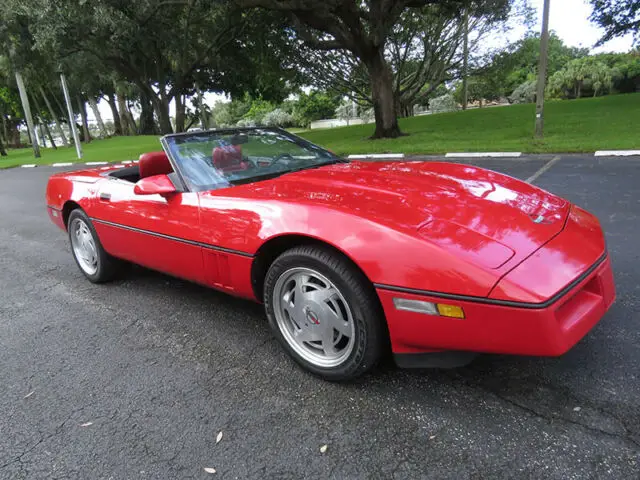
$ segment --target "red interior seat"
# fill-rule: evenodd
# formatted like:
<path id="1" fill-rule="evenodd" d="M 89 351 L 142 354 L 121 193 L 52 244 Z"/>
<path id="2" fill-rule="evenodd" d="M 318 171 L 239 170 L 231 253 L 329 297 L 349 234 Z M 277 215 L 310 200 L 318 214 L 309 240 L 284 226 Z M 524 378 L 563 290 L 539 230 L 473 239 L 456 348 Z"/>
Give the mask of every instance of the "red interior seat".
<path id="1" fill-rule="evenodd" d="M 158 152 L 148 152 L 141 155 L 139 159 L 139 173 L 141 179 L 152 176 L 172 173 L 173 169 L 167 156 L 163 150 Z"/>
<path id="2" fill-rule="evenodd" d="M 248 163 L 244 161 L 242 154 L 242 149 L 241 145 L 229 145 L 227 146 L 222 146 L 214 148 L 212 154 L 212 158 L 213 166 L 221 171 L 228 172 L 247 170 L 249 167 Z"/>

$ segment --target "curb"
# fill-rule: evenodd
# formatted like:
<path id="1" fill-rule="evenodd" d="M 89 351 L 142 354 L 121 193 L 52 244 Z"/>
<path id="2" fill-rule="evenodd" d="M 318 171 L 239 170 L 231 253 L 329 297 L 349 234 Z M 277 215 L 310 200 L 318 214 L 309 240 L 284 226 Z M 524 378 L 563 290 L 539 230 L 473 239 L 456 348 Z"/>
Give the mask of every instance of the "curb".
<path id="1" fill-rule="evenodd" d="M 522 156 L 522 152 L 467 152 L 469 153 L 461 152 L 454 153 L 447 153 L 444 158 L 517 158 Z"/>
<path id="2" fill-rule="evenodd" d="M 594 155 L 594 156 L 598 157 L 603 156 L 640 156 L 640 150 L 614 150 L 610 151 L 596 151 Z"/>
<path id="3" fill-rule="evenodd" d="M 444 155 L 445 158 L 519 158 L 526 154 L 519 152 L 449 152 Z M 373 159 L 405 159 L 405 154 L 401 153 L 386 153 L 384 154 L 354 154 L 348 155 L 348 159 L 360 160 Z M 604 150 L 593 152 L 593 157 L 613 157 L 618 156 L 623 157 L 636 156 L 640 156 L 640 150 Z M 35 168 L 39 166 L 64 167 L 76 165 L 98 166 L 111 164 L 108 162 L 87 162 L 81 163 L 63 162 L 48 165 L 22 164 L 19 168 Z M 125 160 L 120 162 L 114 162 L 113 165 L 121 164 L 126 165 L 138 163 L 138 160 Z M 583 155 L 589 155 L 588 152 Z M 428 155 L 431 156 L 439 156 L 437 155 Z"/>
<path id="4" fill-rule="evenodd" d="M 64 162 L 54 163 L 49 165 L 25 164 L 18 166 L 21 168 L 52 167 L 65 167 L 77 165 L 96 166 L 102 166 L 110 164 L 114 166 L 122 166 L 130 164 L 138 163 L 138 160 L 127 160 L 119 162 L 112 162 L 114 163 L 104 161 L 102 162 L 86 162 L 82 163 Z"/>
<path id="5" fill-rule="evenodd" d="M 351 159 L 390 159 L 405 158 L 405 154 L 401 153 L 396 154 L 358 154 L 350 155 L 346 158 Z"/>

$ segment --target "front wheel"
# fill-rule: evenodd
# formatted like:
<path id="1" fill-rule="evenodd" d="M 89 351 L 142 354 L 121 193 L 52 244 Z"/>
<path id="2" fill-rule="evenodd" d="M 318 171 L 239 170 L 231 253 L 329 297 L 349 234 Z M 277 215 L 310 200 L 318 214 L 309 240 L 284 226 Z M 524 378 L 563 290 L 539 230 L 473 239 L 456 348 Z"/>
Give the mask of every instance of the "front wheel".
<path id="1" fill-rule="evenodd" d="M 384 317 L 373 287 L 359 270 L 342 256 L 326 248 L 313 246 L 304 246 L 289 250 L 276 259 L 270 268 L 265 279 L 264 302 L 270 325 L 275 335 L 290 355 L 307 370 L 328 380 L 349 380 L 362 374 L 374 366 L 382 354 L 385 338 Z"/>
<path id="2" fill-rule="evenodd" d="M 84 211 L 76 209 L 71 212 L 68 221 L 68 232 L 71 245 L 71 249 L 75 260 L 82 273 L 93 283 L 102 283 L 112 280 L 121 270 L 123 266 L 123 262 L 109 255 L 102 246 L 91 221 Z"/>

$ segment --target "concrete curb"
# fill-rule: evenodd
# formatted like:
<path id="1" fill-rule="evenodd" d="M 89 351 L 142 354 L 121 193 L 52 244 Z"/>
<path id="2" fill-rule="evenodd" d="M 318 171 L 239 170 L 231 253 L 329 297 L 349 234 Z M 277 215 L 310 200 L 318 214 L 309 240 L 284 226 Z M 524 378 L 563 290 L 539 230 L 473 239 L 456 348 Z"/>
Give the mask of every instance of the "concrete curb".
<path id="1" fill-rule="evenodd" d="M 596 151 L 594 156 L 598 157 L 605 156 L 640 156 L 640 150 L 613 150 L 611 151 Z"/>
<path id="2" fill-rule="evenodd" d="M 405 158 L 405 154 L 401 153 L 396 154 L 354 154 L 347 157 L 349 159 L 388 159 Z"/>
<path id="3" fill-rule="evenodd" d="M 517 158 L 522 156 L 522 152 L 457 152 L 453 153 L 447 153 L 444 158 Z"/>
<path id="4" fill-rule="evenodd" d="M 451 152 L 444 155 L 445 158 L 519 158 L 526 154 L 519 152 Z M 378 159 L 405 159 L 405 154 L 401 153 L 388 153 L 384 154 L 352 154 L 346 158 L 355 160 Z M 593 157 L 621 157 L 640 156 L 640 150 L 605 150 L 603 151 L 597 151 L 593 153 Z M 111 164 L 108 162 L 87 162 L 81 163 L 63 162 L 45 165 L 28 164 L 20 165 L 21 168 L 34 168 L 39 166 L 66 167 L 76 165 L 98 166 Z M 138 163 L 138 160 L 125 160 L 120 162 L 113 162 L 113 166 L 118 164 L 127 165 Z M 436 157 L 439 155 L 428 155 Z M 588 152 L 583 155 L 589 155 Z"/>

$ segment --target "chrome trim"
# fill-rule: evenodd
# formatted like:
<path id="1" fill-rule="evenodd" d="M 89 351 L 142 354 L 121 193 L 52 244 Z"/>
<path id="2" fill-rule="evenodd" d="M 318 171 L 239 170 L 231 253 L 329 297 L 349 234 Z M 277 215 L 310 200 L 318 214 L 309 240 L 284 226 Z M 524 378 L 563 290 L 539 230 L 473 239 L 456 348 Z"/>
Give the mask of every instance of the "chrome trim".
<path id="1" fill-rule="evenodd" d="M 546 308 L 559 300 L 594 272 L 608 257 L 606 250 L 605 252 L 592 266 L 566 286 L 545 302 L 539 303 L 532 303 L 493 299 L 490 298 L 464 295 L 444 293 L 426 290 L 422 290 L 374 283 L 375 288 L 397 292 L 440 298 L 476 303 L 531 309 L 541 309 Z"/>
<path id="2" fill-rule="evenodd" d="M 250 258 L 254 258 L 254 255 L 246 252 L 235 250 L 213 245 L 172 236 L 156 232 L 154 232 L 120 224 L 99 219 L 91 217 L 91 221 L 98 223 L 144 234 L 188 244 L 222 252 L 233 254 Z"/>

